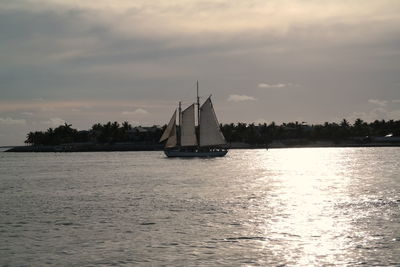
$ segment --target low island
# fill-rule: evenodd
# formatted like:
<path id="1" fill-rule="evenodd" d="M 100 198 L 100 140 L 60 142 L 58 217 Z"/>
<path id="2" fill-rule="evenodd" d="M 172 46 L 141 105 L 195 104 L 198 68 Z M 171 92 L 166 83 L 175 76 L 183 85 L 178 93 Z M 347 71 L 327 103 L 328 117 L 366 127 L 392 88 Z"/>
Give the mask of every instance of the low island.
<path id="1" fill-rule="evenodd" d="M 400 120 L 378 120 L 369 123 L 357 118 L 353 124 L 344 119 L 339 123 L 310 124 L 295 122 L 277 124 L 273 122 L 260 124 L 234 123 L 220 125 L 222 131 L 230 148 L 276 148 L 299 147 L 326 147 L 371 146 L 400 146 Z M 163 150 L 163 145 L 158 142 L 165 127 L 156 126 L 146 127 L 140 126 L 134 127 L 126 121 L 121 124 L 117 122 L 109 122 L 104 124 L 96 123 L 88 130 L 78 130 L 73 128 L 71 124 L 66 123 L 55 128 L 49 128 L 45 131 L 28 132 L 25 142 L 25 146 L 12 147 L 8 152 L 74 152 L 97 151 L 140 151 Z"/>

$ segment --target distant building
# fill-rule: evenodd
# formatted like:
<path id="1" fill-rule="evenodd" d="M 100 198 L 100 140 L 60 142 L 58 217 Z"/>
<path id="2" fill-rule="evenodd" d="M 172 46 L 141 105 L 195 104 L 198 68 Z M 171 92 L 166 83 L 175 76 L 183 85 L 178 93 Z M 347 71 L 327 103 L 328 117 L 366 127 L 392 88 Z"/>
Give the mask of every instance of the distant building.
<path id="1" fill-rule="evenodd" d="M 128 130 L 128 137 L 130 141 L 149 141 L 153 139 L 154 139 L 154 134 L 158 132 L 156 131 L 162 131 L 162 128 L 158 126 L 145 127 L 141 126 L 138 126 Z"/>

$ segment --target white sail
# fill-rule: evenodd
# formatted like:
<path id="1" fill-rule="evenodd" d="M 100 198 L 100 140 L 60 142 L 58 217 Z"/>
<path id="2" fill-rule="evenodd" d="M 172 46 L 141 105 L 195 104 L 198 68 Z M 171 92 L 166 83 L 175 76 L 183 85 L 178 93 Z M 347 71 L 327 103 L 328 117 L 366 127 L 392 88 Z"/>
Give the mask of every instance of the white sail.
<path id="1" fill-rule="evenodd" d="M 167 126 L 167 127 L 164 132 L 159 141 L 160 142 L 161 142 L 167 139 L 171 136 L 172 136 L 172 132 L 173 130 L 175 134 L 174 134 L 176 137 L 176 129 L 175 131 L 176 125 L 176 109 Z"/>
<path id="2" fill-rule="evenodd" d="M 221 131 L 210 97 L 202 104 L 200 111 L 200 146 L 210 146 L 226 144 L 225 139 Z"/>
<path id="3" fill-rule="evenodd" d="M 181 146 L 196 146 L 197 144 L 197 140 L 195 132 L 195 106 L 193 103 L 192 105 L 185 109 L 182 113 L 181 137 Z"/>
<path id="4" fill-rule="evenodd" d="M 169 137 L 166 143 L 165 147 L 167 148 L 171 148 L 176 146 L 177 144 L 176 126 L 176 122 L 174 121 L 173 121 L 173 126 Z"/>

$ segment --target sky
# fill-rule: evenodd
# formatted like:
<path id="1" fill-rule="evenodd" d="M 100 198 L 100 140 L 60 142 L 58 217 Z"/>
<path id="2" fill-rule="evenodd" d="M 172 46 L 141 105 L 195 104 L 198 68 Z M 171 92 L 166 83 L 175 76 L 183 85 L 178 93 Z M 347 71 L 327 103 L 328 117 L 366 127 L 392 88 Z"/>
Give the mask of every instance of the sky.
<path id="1" fill-rule="evenodd" d="M 196 79 L 200 85 L 200 94 L 203 101 L 211 94 L 215 109 L 220 122 L 277 123 L 296 121 L 309 123 L 338 122 L 345 118 L 352 122 L 358 117 L 366 121 L 400 119 L 400 1 L 396 0 L 245 0 L 241 1 L 223 0 L 111 0 L 84 1 L 64 0 L 0 0 L 0 145 L 22 145 L 28 132 L 53 128 L 65 122 L 80 130 L 90 129 L 93 124 L 111 121 L 127 121 L 134 125 L 162 125 L 168 122 L 179 100 L 186 107 L 196 100 Z"/>

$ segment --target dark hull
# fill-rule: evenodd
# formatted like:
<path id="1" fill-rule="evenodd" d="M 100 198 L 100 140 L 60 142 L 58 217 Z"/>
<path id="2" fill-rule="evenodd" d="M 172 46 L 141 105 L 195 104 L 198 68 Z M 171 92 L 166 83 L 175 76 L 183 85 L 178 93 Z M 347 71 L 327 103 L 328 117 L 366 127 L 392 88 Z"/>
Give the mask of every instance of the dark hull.
<path id="1" fill-rule="evenodd" d="M 165 155 L 168 157 L 183 157 L 187 158 L 200 157 L 210 158 L 211 157 L 222 157 L 226 155 L 228 151 L 229 150 L 208 150 L 204 151 L 194 150 L 164 150 Z"/>

